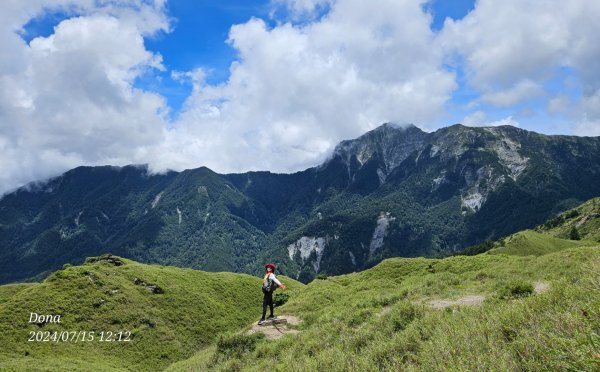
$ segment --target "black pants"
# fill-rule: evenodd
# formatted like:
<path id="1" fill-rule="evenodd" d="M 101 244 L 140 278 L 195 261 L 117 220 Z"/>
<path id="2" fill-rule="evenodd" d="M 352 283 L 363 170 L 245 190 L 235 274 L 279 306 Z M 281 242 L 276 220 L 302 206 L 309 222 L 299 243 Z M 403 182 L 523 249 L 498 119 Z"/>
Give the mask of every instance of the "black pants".
<path id="1" fill-rule="evenodd" d="M 264 320 L 266 315 L 267 307 L 268 305 L 270 308 L 270 316 L 272 317 L 274 316 L 273 309 L 274 305 L 273 304 L 273 292 L 269 291 L 265 291 L 263 290 L 264 295 L 263 300 L 263 308 L 262 315 L 261 319 Z"/>

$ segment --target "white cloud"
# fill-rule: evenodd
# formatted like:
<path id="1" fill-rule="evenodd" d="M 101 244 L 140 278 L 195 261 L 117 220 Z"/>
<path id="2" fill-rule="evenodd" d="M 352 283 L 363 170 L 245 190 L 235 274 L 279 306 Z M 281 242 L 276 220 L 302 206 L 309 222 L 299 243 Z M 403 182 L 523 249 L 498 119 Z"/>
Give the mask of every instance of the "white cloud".
<path id="1" fill-rule="evenodd" d="M 548 101 L 547 108 L 548 112 L 554 114 L 560 113 L 564 113 L 568 111 L 571 104 L 571 101 L 569 97 L 562 94 L 552 98 Z"/>
<path id="2" fill-rule="evenodd" d="M 474 10 L 460 21 L 447 20 L 439 35 L 430 30 L 432 17 L 421 9 L 426 0 L 271 0 L 275 7 L 284 7 L 288 13 L 272 27 L 259 18 L 231 27 L 228 41 L 238 54 L 227 82 L 213 86 L 205 82 L 206 70 L 171 72 L 174 79 L 190 79 L 194 89 L 175 121 L 168 121 L 166 101 L 159 94 L 134 88 L 134 81 L 149 70 L 164 69 L 161 56 L 145 49 L 144 38 L 170 28 L 164 0 L 31 0 L 26 2 L 6 1 L 0 4 L 0 192 L 29 181 L 47 177 L 78 165 L 147 163 L 155 170 L 192 168 L 205 165 L 222 172 L 256 169 L 287 172 L 317 165 L 341 139 L 353 138 L 385 122 L 411 122 L 428 129 L 442 115 L 457 85 L 454 74 L 443 65 L 448 61 L 466 73 L 468 89 L 479 93 L 470 103 L 454 102 L 477 110 L 463 119 L 464 125 L 520 125 L 512 116 L 489 122 L 494 113 L 483 111 L 483 104 L 506 108 L 548 95 L 547 111 L 569 117 L 577 134 L 595 134 L 600 120 L 600 43 L 596 42 L 600 29 L 600 2 L 593 0 L 558 1 L 512 0 L 503 1 L 478 0 Z M 25 23 L 47 11 L 59 11 L 70 15 L 48 38 L 37 38 L 27 44 L 18 34 Z M 566 68 L 582 90 L 581 98 L 543 91 L 560 68 Z"/>
<path id="3" fill-rule="evenodd" d="M 475 111 L 467 116 L 462 120 L 462 124 L 466 126 L 476 127 L 479 126 L 483 126 L 486 122 L 487 118 L 487 114 L 485 112 L 481 111 Z"/>
<path id="4" fill-rule="evenodd" d="M 537 97 L 542 96 L 544 93 L 543 89 L 540 85 L 529 80 L 523 80 L 511 87 L 512 88 L 497 91 L 484 93 L 481 98 L 481 101 L 500 107 L 509 107 L 524 101 Z"/>
<path id="5" fill-rule="evenodd" d="M 278 7 L 282 7 L 289 13 L 290 19 L 295 20 L 313 20 L 321 12 L 326 10 L 335 3 L 335 0 L 272 0 L 273 5 L 275 6 L 274 11 L 276 11 Z M 274 16 L 273 12 L 272 16 Z"/>
<path id="6" fill-rule="evenodd" d="M 590 121 L 585 118 L 581 121 L 575 124 L 575 134 L 582 136 L 600 136 L 600 121 Z"/>
<path id="7" fill-rule="evenodd" d="M 466 126 L 477 127 L 481 127 L 500 126 L 509 125 L 517 127 L 520 127 L 520 123 L 518 121 L 514 120 L 512 116 L 509 116 L 500 120 L 492 121 L 489 120 L 486 113 L 482 111 L 476 111 L 471 114 L 467 116 L 463 119 L 462 124 Z"/>
<path id="8" fill-rule="evenodd" d="M 581 103 L 581 111 L 584 112 L 584 115 L 593 119 L 594 120 L 600 120 L 600 85 L 595 92 L 591 92 L 584 96 Z"/>
<path id="9" fill-rule="evenodd" d="M 450 50 L 455 49 L 464 57 L 465 68 L 471 83 L 479 89 L 506 88 L 518 83 L 523 79 L 534 79 L 544 77 L 551 73 L 556 64 L 555 60 L 560 60 L 565 49 L 569 46 L 571 36 L 561 20 L 562 16 L 557 10 L 561 8 L 568 8 L 570 3 L 561 2 L 560 8 L 556 6 L 559 1 L 509 0 L 501 2 L 487 0 L 480 0 L 473 11 L 460 21 L 446 20 L 443 31 L 442 39 L 444 46 Z"/>
<path id="10" fill-rule="evenodd" d="M 518 121 L 514 120 L 512 116 L 508 116 L 508 117 L 495 121 L 487 123 L 483 126 L 503 126 L 508 125 L 516 127 L 520 127 L 520 123 Z"/>
<path id="11" fill-rule="evenodd" d="M 540 86 L 554 76 L 559 68 L 571 68 L 579 77 L 586 96 L 593 94 L 600 85 L 600 71 L 597 67 L 597 62 L 600 58 L 600 45 L 597 41 L 597 36 L 600 32 L 600 2 L 593 0 L 574 0 L 570 1 L 550 0 L 543 1 L 531 0 L 508 0 L 500 2 L 491 0 L 480 0 L 473 11 L 461 20 L 455 21 L 447 19 L 439 40 L 447 52 L 459 56 L 453 61 L 465 70 L 469 84 L 482 93 L 487 102 L 500 106 L 509 106 L 540 95 Z"/>
<path id="12" fill-rule="evenodd" d="M 158 168 L 175 164 L 179 167 L 190 167 L 202 164 L 222 172 L 261 169 L 284 172 L 301 169 L 318 164 L 340 140 L 357 136 L 387 121 L 429 124 L 441 113 L 455 86 L 454 76 L 441 67 L 443 57 L 441 50 L 431 47 L 435 36 L 429 27 L 431 19 L 416 1 L 378 1 L 375 12 L 373 3 L 355 0 L 331 2 L 331 10 L 326 17 L 299 25 L 287 23 L 271 28 L 257 18 L 231 28 L 228 42 L 239 52 L 239 61 L 230 66 L 231 76 L 227 83 L 216 86 L 207 85 L 203 78 L 195 79 L 194 90 L 173 129 L 167 133 L 167 141 L 160 153 L 165 155 L 153 163 Z M 289 1 L 289 6 L 300 11 L 311 11 L 323 1 Z"/>
<path id="13" fill-rule="evenodd" d="M 600 87 L 597 91 L 586 96 L 582 99 L 578 106 L 571 110 L 570 111 L 571 117 L 574 117 L 575 132 L 577 135 L 588 136 L 600 136 Z"/>
<path id="14" fill-rule="evenodd" d="M 162 69 L 161 57 L 145 50 L 143 36 L 167 28 L 162 11 L 163 2 L 129 1 L 104 1 L 102 7 L 96 7 L 94 1 L 33 1 L 22 7 L 10 8 L 14 3 L 3 4 L 3 17 L 10 18 L 9 11 L 20 22 L 0 25 L 0 40 L 9 40 L 0 44 L 0 87 L 0 193 L 30 181 L 48 177 L 79 165 L 113 164 L 117 165 L 146 161 L 150 147 L 162 142 L 166 105 L 164 99 L 158 95 L 133 88 L 134 79 L 149 69 Z M 55 10 L 64 9 L 80 15 L 61 21 L 50 37 L 37 37 L 27 44 L 14 32 L 31 17 L 37 16 L 48 7 Z"/>
<path id="15" fill-rule="evenodd" d="M 2 14 L 16 21 L 0 30 L 1 49 L 0 114 L 0 140 L 3 159 L 0 191 L 83 164 L 116 164 L 149 162 L 153 170 L 192 168 L 205 165 L 222 172 L 261 169 L 289 172 L 318 164 L 341 139 L 352 138 L 387 121 L 429 123 L 440 115 L 455 86 L 454 76 L 441 67 L 443 55 L 439 48 L 432 48 L 435 37 L 429 26 L 432 18 L 421 9 L 421 1 L 380 1 L 376 5 L 356 0 L 292 0 L 275 2 L 287 7 L 295 23 L 281 23 L 271 29 L 262 20 L 254 19 L 231 28 L 228 42 L 238 51 L 239 59 L 231 65 L 229 81 L 217 86 L 206 84 L 204 70 L 171 73 L 174 78 L 191 80 L 195 88 L 175 122 L 166 122 L 166 103 L 160 95 L 132 88 L 134 80 L 149 69 L 162 69 L 161 57 L 145 50 L 142 37 L 170 28 L 163 1 L 119 0 L 98 2 L 91 0 L 37 0 L 24 7 L 10 3 Z M 61 9 L 74 16 L 59 24 L 52 36 L 34 39 L 28 46 L 15 32 L 32 17 L 38 16 L 48 9 Z M 317 19 L 312 15 L 328 7 L 328 15 Z"/>

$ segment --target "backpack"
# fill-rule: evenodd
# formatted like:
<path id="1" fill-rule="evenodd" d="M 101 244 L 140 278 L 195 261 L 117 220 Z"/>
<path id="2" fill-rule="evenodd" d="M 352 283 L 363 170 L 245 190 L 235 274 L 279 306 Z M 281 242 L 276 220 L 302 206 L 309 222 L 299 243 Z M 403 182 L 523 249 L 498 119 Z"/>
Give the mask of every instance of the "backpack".
<path id="1" fill-rule="evenodd" d="M 272 292 L 276 290 L 278 286 L 277 285 L 270 277 L 270 274 L 266 281 L 263 282 L 262 287 L 262 291 L 265 292 Z"/>

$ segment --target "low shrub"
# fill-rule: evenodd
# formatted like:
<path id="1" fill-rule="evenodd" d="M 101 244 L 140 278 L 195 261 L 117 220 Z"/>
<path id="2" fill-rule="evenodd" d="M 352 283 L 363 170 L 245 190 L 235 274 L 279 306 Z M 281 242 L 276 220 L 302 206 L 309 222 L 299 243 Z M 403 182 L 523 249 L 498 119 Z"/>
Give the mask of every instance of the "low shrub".
<path id="1" fill-rule="evenodd" d="M 281 306 L 286 303 L 289 299 L 290 296 L 286 293 L 276 293 L 273 298 L 273 303 L 275 307 L 277 307 Z"/>
<path id="2" fill-rule="evenodd" d="M 498 297 L 502 299 L 519 298 L 530 296 L 534 291 L 534 286 L 530 282 L 520 281 L 512 281 L 499 289 L 498 293 Z"/>
<path id="3" fill-rule="evenodd" d="M 314 279 L 325 280 L 328 278 L 328 275 L 324 273 L 320 273 L 314 277 L 316 278 Z"/>
<path id="4" fill-rule="evenodd" d="M 257 342 L 265 337 L 263 333 L 255 333 L 250 335 L 242 334 L 226 334 L 219 337 L 217 341 L 216 355 L 229 357 L 232 356 L 238 357 L 245 353 L 251 352 L 255 350 Z"/>

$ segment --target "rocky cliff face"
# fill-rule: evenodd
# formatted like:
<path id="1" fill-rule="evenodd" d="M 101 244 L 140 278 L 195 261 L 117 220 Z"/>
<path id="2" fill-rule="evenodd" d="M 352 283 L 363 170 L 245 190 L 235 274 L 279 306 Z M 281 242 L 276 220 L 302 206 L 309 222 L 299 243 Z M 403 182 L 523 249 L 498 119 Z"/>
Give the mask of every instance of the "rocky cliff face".
<path id="1" fill-rule="evenodd" d="M 220 271 L 258 272 L 263 262 L 276 261 L 283 272 L 304 281 L 310 280 L 318 273 L 338 274 L 364 269 L 392 256 L 440 256 L 489 239 L 494 239 L 538 224 L 557 213 L 600 194 L 600 139 L 542 135 L 512 127 L 472 128 L 456 125 L 427 134 L 414 126 L 384 125 L 356 139 L 341 142 L 328 160 L 319 166 L 292 174 L 274 174 L 267 172 L 221 175 L 204 168 L 162 175 L 148 175 L 144 167 L 80 167 L 50 181 L 29 185 L 0 199 L 0 283 L 41 276 L 67 262 L 79 263 L 87 256 L 110 252 L 141 261 Z"/>
<path id="2" fill-rule="evenodd" d="M 376 161 L 379 163 L 376 171 L 380 184 L 384 183 L 387 176 L 392 170 L 398 166 L 412 153 L 422 148 L 426 141 L 428 134 L 413 125 L 401 126 L 387 123 L 355 140 L 342 141 L 335 149 L 332 158 L 339 158 L 346 165 L 348 173 L 348 179 L 352 182 L 357 171 L 370 161 Z"/>

